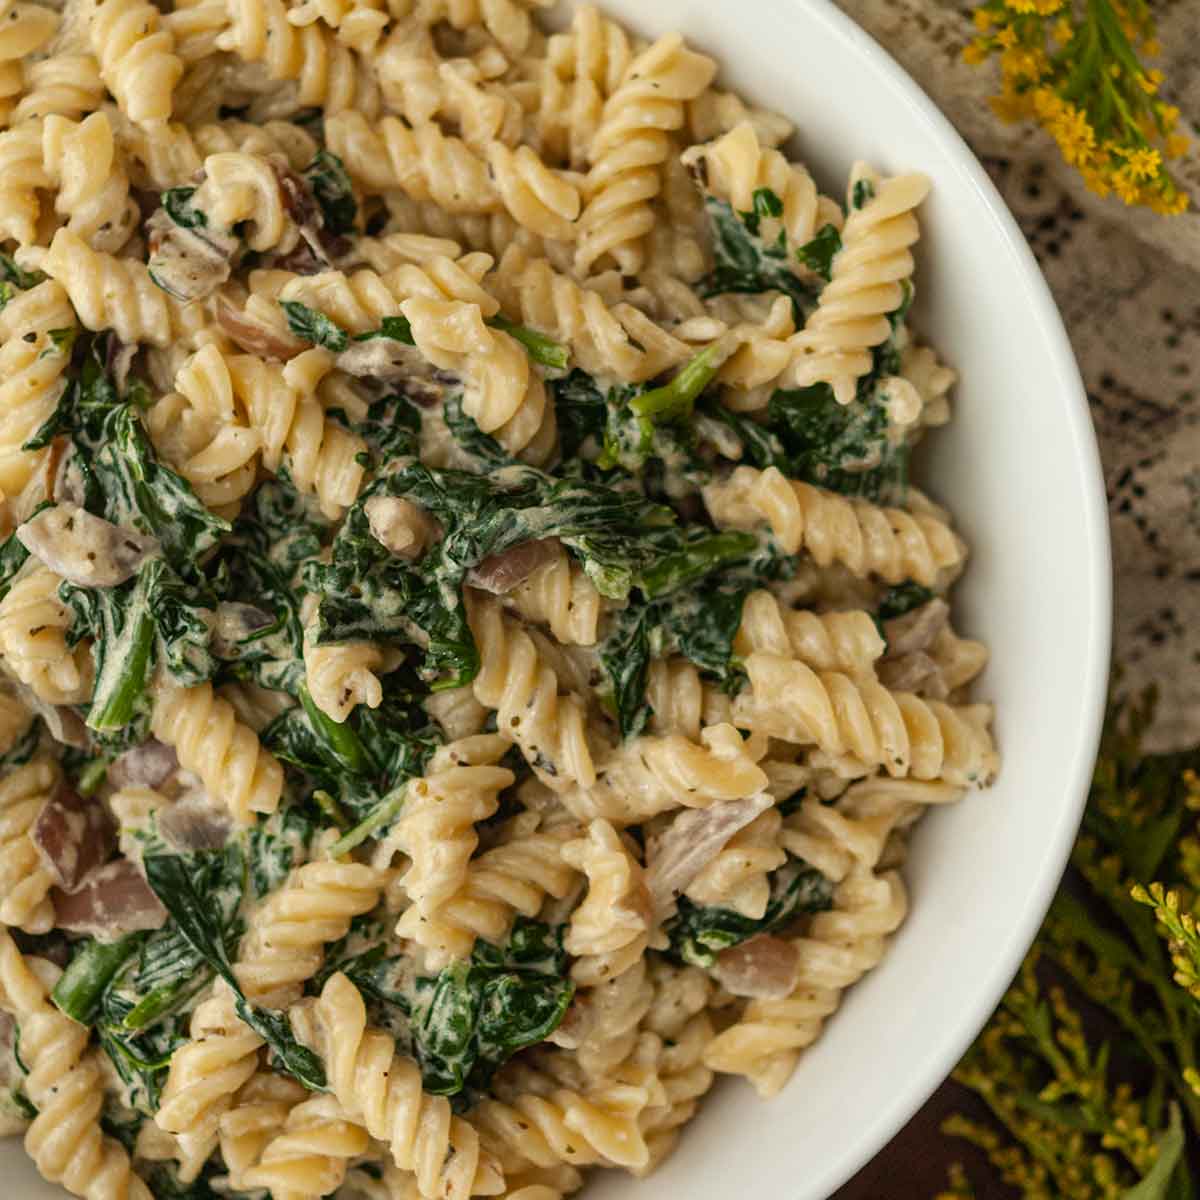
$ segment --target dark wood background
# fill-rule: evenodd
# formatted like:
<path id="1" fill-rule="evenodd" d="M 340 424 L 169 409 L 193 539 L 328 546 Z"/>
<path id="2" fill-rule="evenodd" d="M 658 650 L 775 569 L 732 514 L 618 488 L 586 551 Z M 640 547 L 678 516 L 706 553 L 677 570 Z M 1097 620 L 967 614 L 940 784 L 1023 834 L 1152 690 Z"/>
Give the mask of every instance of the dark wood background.
<path id="1" fill-rule="evenodd" d="M 932 1200 L 946 1184 L 949 1165 L 956 1162 L 963 1164 L 974 1186 L 977 1200 L 1013 1200 L 1020 1194 L 1002 1183 L 981 1152 L 962 1140 L 945 1136 L 940 1131 L 941 1122 L 952 1113 L 960 1112 L 974 1119 L 986 1120 L 987 1110 L 974 1094 L 952 1081 L 947 1081 L 884 1150 L 833 1196 L 830 1200 Z"/>

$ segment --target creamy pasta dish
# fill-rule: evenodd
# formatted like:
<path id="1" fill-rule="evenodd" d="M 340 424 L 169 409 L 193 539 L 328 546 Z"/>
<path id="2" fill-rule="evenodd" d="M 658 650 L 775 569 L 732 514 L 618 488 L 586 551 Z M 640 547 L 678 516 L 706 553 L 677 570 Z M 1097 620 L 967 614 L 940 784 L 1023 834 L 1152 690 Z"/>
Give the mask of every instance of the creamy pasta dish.
<path id="1" fill-rule="evenodd" d="M 789 121 L 719 88 L 716 62 L 673 32 L 649 44 L 587 6 L 549 23 L 537 0 L 71 0 L 0 0 L 0 1115 L 47 1179 L 86 1199 L 363 1196 L 385 1200 L 556 1199 L 581 1187 L 587 1167 L 653 1171 L 722 1072 L 773 1095 L 906 915 L 905 839 L 920 814 L 990 782 L 997 768 L 988 707 L 966 698 L 987 650 L 954 630 L 948 596 L 967 555 L 948 513 L 910 483 L 912 449 L 947 418 L 954 375 L 908 327 L 924 177 L 855 166 L 841 195 L 825 196 L 798 158 Z"/>

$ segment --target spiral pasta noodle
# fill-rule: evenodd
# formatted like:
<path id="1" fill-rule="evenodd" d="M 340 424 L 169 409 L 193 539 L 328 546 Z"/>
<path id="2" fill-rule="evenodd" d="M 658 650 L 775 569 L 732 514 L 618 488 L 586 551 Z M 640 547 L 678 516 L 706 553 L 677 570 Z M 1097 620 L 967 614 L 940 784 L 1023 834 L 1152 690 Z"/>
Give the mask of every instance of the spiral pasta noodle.
<path id="1" fill-rule="evenodd" d="M 865 173 L 859 178 L 872 181 L 874 196 L 849 214 L 842 232 L 842 248 L 833 258 L 830 281 L 820 294 L 817 307 L 793 341 L 797 353 L 788 372 L 789 386 L 808 386 L 820 382 L 828 383 L 839 403 L 848 404 L 854 397 L 857 380 L 871 370 L 871 350 L 888 339 L 892 331 L 887 316 L 901 306 L 904 296 L 902 285 L 914 271 L 910 247 L 918 240 L 919 231 L 914 211 L 929 193 L 929 179 L 915 173 L 879 181 Z"/>
<path id="2" fill-rule="evenodd" d="M 497 728 L 501 736 L 517 744 L 540 779 L 559 792 L 576 783 L 588 788 L 595 780 L 595 769 L 586 736 L 583 706 L 574 695 L 560 696 L 558 676 L 542 660 L 532 639 L 491 600 L 476 595 L 467 602 L 471 630 L 479 647 L 482 666 L 472 685 L 478 701 L 497 714 Z"/>
<path id="3" fill-rule="evenodd" d="M 655 1094 L 646 1084 L 604 1083 L 582 1091 L 559 1085 L 557 1080 L 527 1070 L 511 1070 L 496 1081 L 497 1098 L 484 1100 L 471 1114 L 472 1123 L 478 1127 L 485 1145 L 500 1159 L 507 1177 L 534 1168 L 549 1169 L 564 1164 L 574 1167 L 598 1164 L 638 1169 L 646 1164 L 650 1154 L 639 1126 L 639 1118 Z"/>
<path id="4" fill-rule="evenodd" d="M 908 693 L 892 693 L 873 679 L 855 679 L 834 671 L 817 673 L 800 661 L 755 651 L 745 662 L 751 688 L 734 702 L 735 719 L 745 727 L 794 742 L 816 745 L 835 762 L 846 759 L 846 769 L 881 767 L 894 777 L 943 778 L 951 783 L 982 785 L 989 782 L 996 768 L 996 756 L 986 727 L 991 715 L 987 706 L 956 707 Z"/>
<path id="5" fill-rule="evenodd" d="M 0 236 L 23 245 L 31 245 L 36 241 L 40 208 L 38 190 L 48 188 L 51 182 L 43 162 L 41 129 L 34 123 L 0 133 Z"/>
<path id="6" fill-rule="evenodd" d="M 586 170 L 588 151 L 602 121 L 604 104 L 619 86 L 633 55 L 628 36 L 618 24 L 604 18 L 593 5 L 582 5 L 574 11 L 570 30 L 550 37 L 536 76 L 539 92 L 535 146 L 546 161 L 561 162 L 575 170 Z"/>
<path id="7" fill-rule="evenodd" d="M 316 1048 L 325 1061 L 330 1088 L 346 1113 L 364 1126 L 370 1136 L 388 1145 L 397 1167 L 414 1172 L 421 1197 L 454 1200 L 496 1192 L 496 1170 L 489 1156 L 481 1148 L 477 1133 L 465 1120 L 452 1114 L 447 1099 L 423 1093 L 418 1065 L 396 1050 L 394 1040 L 382 1031 L 368 1027 L 361 994 L 345 976 L 336 972 L 325 984 L 315 1006 Z"/>
<path id="8" fill-rule="evenodd" d="M 771 809 L 759 815 L 751 824 L 736 833 L 713 860 L 706 865 L 685 890 L 684 894 L 698 905 L 712 905 L 730 909 L 753 920 L 763 918 L 770 896 L 769 873 L 784 863 L 787 856 L 780 843 L 782 820 L 777 810 Z"/>
<path id="9" fill-rule="evenodd" d="M 284 1125 L 291 1111 L 308 1096 L 306 1089 L 295 1080 L 271 1071 L 260 1070 L 239 1089 L 229 1110 L 222 1115 L 219 1122 L 219 1142 L 222 1158 L 234 1185 L 240 1188 L 244 1172 L 259 1162 L 264 1150 Z"/>
<path id="10" fill-rule="evenodd" d="M 39 757 L 17 769 L 0 782 L 0 888 L 4 892 L 0 904 L 0 924 L 22 928 L 27 933 L 45 933 L 54 926 L 54 911 L 48 894 L 54 880 L 42 862 L 30 834 L 44 803 L 50 798 L 61 779 L 61 773 L 56 763 L 44 757 Z"/>
<path id="11" fill-rule="evenodd" d="M 243 1172 L 240 1178 L 247 1188 L 267 1188 L 275 1200 L 327 1195 L 337 1189 L 344 1180 L 349 1160 L 365 1154 L 369 1140 L 365 1129 L 346 1118 L 337 1100 L 330 1096 L 317 1096 L 291 1108 L 281 1132 L 268 1143 L 257 1163 Z"/>
<path id="12" fill-rule="evenodd" d="M 176 336 L 186 328 L 182 314 L 173 301 L 154 284 L 144 263 L 133 259 L 119 258 L 93 249 L 69 228 L 59 228 L 42 262 L 42 269 L 64 287 L 83 327 L 95 331 L 111 329 L 126 343 L 142 342 L 162 348 L 168 347 Z"/>
<path id="13" fill-rule="evenodd" d="M 744 120 L 712 143 L 691 147 L 682 158 L 691 167 L 703 162 L 706 188 L 714 195 L 730 204 L 735 211 L 754 211 L 755 193 L 763 189 L 769 189 L 781 202 L 782 212 L 778 217 L 768 217 L 760 227 L 759 237 L 771 244 L 782 230 L 791 246 L 800 247 L 810 241 L 819 228 L 827 224 L 841 227 L 842 213 L 836 203 L 820 195 L 808 171 L 801 165 L 790 163 L 778 150 L 762 147 L 754 125 Z"/>
<path id="14" fill-rule="evenodd" d="M 260 434 L 244 423 L 236 407 L 231 376 L 224 357 L 215 344 L 206 345 L 185 361 L 175 376 L 176 391 L 161 398 L 146 414 L 146 424 L 156 448 L 192 486 L 202 503 L 219 510 L 242 499 L 255 483 Z"/>
<path id="15" fill-rule="evenodd" d="M 705 504 L 717 525 L 730 528 L 751 528 L 763 522 L 769 526 L 785 553 L 807 552 L 820 567 L 841 563 L 857 576 L 876 575 L 890 584 L 910 579 L 925 586 L 935 586 L 961 569 L 966 547 L 944 522 L 931 514 L 878 507 L 866 501 L 848 499 L 802 482 L 787 480 L 774 466 L 763 470 L 744 466 L 736 468 L 728 479 L 708 485 L 703 491 Z"/>
<path id="16" fill-rule="evenodd" d="M 104 84 L 116 98 L 120 108 L 135 124 L 152 124 L 166 121 L 171 115 L 173 90 L 183 72 L 183 63 L 174 53 L 174 39 L 168 31 L 160 28 L 160 12 L 145 0 L 103 0 L 95 9 L 89 28 L 91 51 L 97 58 Z"/>
<path id="17" fill-rule="evenodd" d="M 533 259 L 518 246 L 507 250 L 495 273 L 498 298 L 513 317 L 571 347 L 574 360 L 586 372 L 612 374 L 625 381 L 640 382 L 652 378 L 685 359 L 691 350 L 630 305 L 622 303 L 610 308 L 599 294 L 580 285 L 568 275 L 556 270 L 546 259 Z"/>
<path id="18" fill-rule="evenodd" d="M 58 189 L 54 205 L 58 214 L 68 218 L 67 228 L 82 237 L 94 250 L 112 252 L 120 249 L 132 232 L 139 216 L 137 207 L 129 194 L 129 181 L 123 167 L 108 116 L 96 111 L 78 123 L 53 113 L 45 119 L 42 130 L 43 160 L 47 176 Z"/>
<path id="19" fill-rule="evenodd" d="M 505 597 L 506 602 L 526 621 L 545 624 L 556 639 L 562 644 L 591 645 L 597 641 L 601 602 L 600 595 L 581 568 L 560 548 L 553 558 L 540 566 Z"/>
<path id="20" fill-rule="evenodd" d="M 82 642 L 72 650 L 67 647 L 66 634 L 72 623 L 70 611 L 57 595 L 61 579 L 38 561 L 26 567 L 0 602 L 0 657 L 9 671 L 46 703 L 55 705 L 82 703 L 90 697 L 92 682 L 91 645 Z"/>
<path id="21" fill-rule="evenodd" d="M 788 609 L 768 590 L 758 590 L 747 596 L 743 606 L 742 619 L 734 644 L 735 651 L 743 657 L 759 652 L 795 658 L 818 671 L 837 671 L 852 675 L 871 671 L 886 647 L 872 616 L 864 611 L 816 613 L 808 610 Z"/>
<path id="22" fill-rule="evenodd" d="M 58 1012 L 48 1001 L 48 988 L 25 962 L 7 930 L 0 930 L 0 1003 L 17 1019 L 21 1032 L 21 1055 L 28 1072 L 23 1089 L 38 1112 L 25 1134 L 25 1149 L 46 1179 L 87 1200 L 151 1200 L 150 1188 L 134 1173 L 125 1149 L 101 1132 L 100 1115 L 103 1102 L 101 1071 L 95 1053 L 88 1050 L 89 1031 Z"/>
<path id="23" fill-rule="evenodd" d="M 529 813 L 515 819 L 511 833 L 504 841 L 469 861 L 464 884 L 426 916 L 415 903 L 402 914 L 396 926 L 397 935 L 413 939 L 425 949 L 427 964 L 437 970 L 448 962 L 469 956 L 477 937 L 499 945 L 517 915 L 536 917 L 547 897 L 563 900 L 576 878 L 576 871 L 562 859 L 563 844 L 573 836 L 573 827 L 563 826 L 550 830 L 527 829 Z"/>
<path id="24" fill-rule="evenodd" d="M 605 105 L 603 120 L 589 149 L 588 202 L 581 217 L 576 269 L 583 274 L 609 255 L 625 275 L 635 274 L 645 260 L 642 242 L 655 223 L 650 202 L 661 188 L 660 171 L 672 148 L 668 133 L 684 125 L 684 104 L 708 88 L 717 67 L 711 59 L 687 49 L 680 34 L 664 35 L 630 64 L 621 84 Z"/>
<path id="25" fill-rule="evenodd" d="M 701 730 L 699 743 L 677 734 L 641 737 L 630 741 L 603 764 L 597 784 L 569 794 L 564 800 L 581 819 L 600 817 L 622 826 L 640 823 L 643 819 L 680 807 L 708 807 L 716 801 L 745 798 L 763 790 L 767 778 L 734 726 L 720 723 Z"/>
<path id="26" fill-rule="evenodd" d="M 262 748 L 255 733 L 238 721 L 229 702 L 214 695 L 210 682 L 184 689 L 161 679 L 155 687 L 151 727 L 155 737 L 174 747 L 182 765 L 199 776 L 211 796 L 221 798 L 239 822 L 249 823 L 254 813 L 271 813 L 278 807 L 283 784 L 282 768 L 274 756 Z"/>
<path id="27" fill-rule="evenodd" d="M 362 64 L 355 53 L 320 23 L 298 26 L 290 23 L 283 0 L 228 0 L 233 24 L 215 40 L 218 49 L 234 53 L 246 63 L 262 63 L 268 78 L 277 81 L 296 81 L 299 106 L 320 105 L 331 115 L 351 110 L 372 118 L 379 110 L 378 88 L 371 71 Z"/>
<path id="28" fill-rule="evenodd" d="M 588 880 L 587 896 L 573 912 L 564 942 L 565 949 L 576 959 L 571 974 L 582 985 L 593 985 L 617 978 L 642 958 L 650 933 L 650 901 L 640 866 L 609 822 L 599 818 L 591 823 L 586 837 L 569 843 L 563 849 L 563 860 L 581 872 Z"/>
<path id="29" fill-rule="evenodd" d="M 27 62 L 25 68 L 24 93 L 17 102 L 11 116 L 12 125 L 18 125 L 54 114 L 74 121 L 98 108 L 104 96 L 104 84 L 100 76 L 99 65 L 91 54 L 54 54 L 34 62 Z"/>
<path id="30" fill-rule="evenodd" d="M 75 313 L 61 284 L 48 280 L 13 296 L 0 312 L 0 491 L 13 496 L 21 491 L 48 456 L 46 450 L 28 451 L 23 446 L 52 414 L 65 385 L 64 374 L 71 360 L 65 340 L 77 329 Z"/>
<path id="31" fill-rule="evenodd" d="M 424 777 L 408 783 L 404 809 L 394 835 L 412 863 L 402 880 L 406 891 L 423 916 L 428 917 L 466 882 L 470 858 L 478 843 L 474 825 L 495 813 L 500 792 L 515 782 L 512 772 L 496 765 L 507 750 L 507 743 L 500 736 L 483 734 L 442 747 L 431 761 Z"/>
<path id="32" fill-rule="evenodd" d="M 361 438 L 328 418 L 320 402 L 311 395 L 300 395 L 284 381 L 283 368 L 250 355 L 237 355 L 226 360 L 236 394 L 245 412 L 250 428 L 259 434 L 263 466 L 275 472 L 285 457 L 294 482 L 301 491 L 316 495 L 323 512 L 332 517 L 339 516 L 357 497 L 365 471 L 360 459 L 366 448 Z"/>

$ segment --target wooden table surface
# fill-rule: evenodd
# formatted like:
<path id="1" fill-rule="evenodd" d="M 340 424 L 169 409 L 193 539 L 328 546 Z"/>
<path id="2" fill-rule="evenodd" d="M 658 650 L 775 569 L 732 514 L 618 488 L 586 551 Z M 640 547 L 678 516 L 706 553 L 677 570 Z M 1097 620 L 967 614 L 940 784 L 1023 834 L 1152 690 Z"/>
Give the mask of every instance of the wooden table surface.
<path id="1" fill-rule="evenodd" d="M 946 1081 L 890 1144 L 829 1200 L 931 1200 L 946 1184 L 949 1165 L 959 1161 L 965 1166 L 975 1189 L 977 1200 L 1014 1200 L 1020 1194 L 1002 1184 L 982 1153 L 961 1140 L 947 1137 L 940 1132 L 940 1124 L 950 1114 L 960 1112 L 974 1119 L 986 1119 L 987 1110 L 974 1094 L 952 1081 Z"/>

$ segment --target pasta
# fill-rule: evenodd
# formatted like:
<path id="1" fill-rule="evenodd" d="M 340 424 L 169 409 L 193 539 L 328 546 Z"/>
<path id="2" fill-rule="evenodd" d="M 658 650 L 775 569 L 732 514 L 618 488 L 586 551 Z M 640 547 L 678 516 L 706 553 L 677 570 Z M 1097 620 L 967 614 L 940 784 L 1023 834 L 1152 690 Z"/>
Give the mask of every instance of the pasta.
<path id="1" fill-rule="evenodd" d="M 90 648 L 84 643 L 70 650 L 65 639 L 71 623 L 68 609 L 59 596 L 60 578 L 38 562 L 18 577 L 0 603 L 0 658 L 9 672 L 32 690 L 39 699 L 49 704 L 68 704 L 80 702 L 91 695 L 92 667 Z"/>
<path id="2" fill-rule="evenodd" d="M 842 232 L 842 248 L 834 257 L 830 282 L 821 294 L 817 308 L 793 341 L 798 353 L 788 374 L 791 386 L 806 386 L 819 381 L 830 384 L 839 403 L 850 403 L 857 379 L 870 370 L 870 350 L 886 341 L 892 332 L 886 316 L 900 307 L 913 266 L 910 248 L 918 238 L 918 227 L 913 212 L 929 192 L 928 180 L 916 174 L 881 181 L 866 173 L 856 172 L 851 191 L 865 183 L 872 197 L 852 210 Z"/>
<path id="3" fill-rule="evenodd" d="M 171 114 L 173 88 L 183 73 L 183 63 L 174 53 L 174 39 L 168 31 L 159 28 L 160 20 L 158 10 L 144 0 L 104 0 L 98 7 L 90 25 L 91 50 L 98 60 L 103 81 L 115 97 L 122 112 L 136 124 L 152 124 L 165 121 Z"/>
<path id="4" fill-rule="evenodd" d="M 461 1118 L 451 1114 L 447 1100 L 423 1093 L 417 1064 L 397 1052 L 389 1035 L 367 1026 L 363 1001 L 357 989 L 341 974 L 333 974 L 323 989 L 315 1010 L 315 1034 L 318 1047 L 327 1064 L 332 1092 L 347 1113 L 359 1120 L 370 1135 L 388 1145 L 397 1167 L 413 1171 L 420 1194 L 426 1198 L 443 1197 L 449 1200 L 496 1193 L 494 1169 L 473 1128 Z"/>
<path id="5" fill-rule="evenodd" d="M 45 118 L 42 129 L 43 161 L 47 177 L 58 190 L 54 206 L 59 215 L 68 218 L 67 228 L 81 237 L 95 250 L 110 252 L 118 250 L 129 239 L 139 215 L 136 204 L 129 195 L 129 181 L 121 164 L 111 125 L 106 115 L 102 112 L 91 114 L 78 124 L 55 113 Z"/>
<path id="6" fill-rule="evenodd" d="M 45 933 L 54 926 L 54 910 L 48 894 L 55 880 L 42 862 L 30 834 L 43 805 L 58 785 L 61 778 L 56 762 L 40 757 L 16 770 L 0 784 L 0 885 L 5 896 L 0 903 L 0 924 L 21 928 L 28 933 Z"/>
<path id="7" fill-rule="evenodd" d="M 0 929 L 0 1002 L 17 1020 L 21 1030 L 22 1055 L 28 1071 L 24 1087 L 38 1112 L 25 1135 L 25 1148 L 45 1178 L 88 1200 L 150 1200 L 151 1194 L 145 1183 L 133 1172 L 128 1155 L 119 1143 L 102 1133 L 99 1121 L 104 1092 L 96 1052 L 88 1048 L 88 1031 L 61 1014 L 48 1000 L 48 986 L 22 957 L 9 932 Z"/>
<path id="8" fill-rule="evenodd" d="M 0 454 L 0 490 L 11 496 L 19 494 L 46 458 L 46 451 L 26 450 L 25 445 L 52 414 L 67 383 L 63 376 L 70 364 L 66 340 L 76 328 L 75 314 L 60 283 L 48 280 L 12 298 L 0 312 Z"/>
<path id="9" fill-rule="evenodd" d="M 960 570 L 965 551 L 960 539 L 936 516 L 893 509 L 881 509 L 863 501 L 851 501 L 803 482 L 787 480 L 774 466 L 761 472 L 751 467 L 738 467 L 726 481 L 709 486 L 703 495 L 715 522 L 730 528 L 746 528 L 766 522 L 787 553 L 804 548 L 821 567 L 840 562 L 857 575 L 874 574 L 893 584 L 910 577 L 925 586 L 937 585 L 942 574 Z"/>
<path id="10" fill-rule="evenodd" d="M 603 119 L 589 149 L 588 203 L 580 219 L 580 243 L 575 267 L 585 273 L 598 261 L 610 255 L 625 275 L 635 274 L 643 262 L 642 241 L 653 227 L 653 213 L 647 201 L 658 193 L 661 183 L 658 172 L 671 151 L 668 132 L 683 126 L 685 102 L 701 94 L 714 78 L 716 63 L 686 48 L 679 34 L 664 36 L 630 64 L 620 85 L 605 105 Z"/>
<path id="11" fill-rule="evenodd" d="M 282 769 L 275 757 L 262 748 L 253 732 L 238 721 L 228 702 L 214 695 L 210 683 L 187 689 L 163 681 L 155 690 L 152 727 L 155 736 L 176 750 L 180 763 L 197 774 L 212 794 L 222 799 L 239 821 L 249 822 L 253 813 L 272 813 L 279 803 L 282 787 Z"/>
<path id="12" fill-rule="evenodd" d="M 586 3 L 559 26 L 547 0 L 112 0 L 60 5 L 8 0 L 0 39 L 0 1003 L 18 1024 L 11 1111 L 42 1174 L 88 1200 L 138 1200 L 203 1192 L 303 1200 L 334 1194 L 381 1200 L 565 1200 L 595 1165 L 644 1177 L 668 1157 L 719 1073 L 773 1096 L 906 918 L 906 847 L 921 815 L 989 784 L 1000 767 L 990 707 L 975 696 L 989 653 L 951 606 L 968 551 L 947 509 L 913 485 L 914 449 L 949 420 L 956 371 L 910 326 L 924 175 L 857 164 L 845 193 L 826 194 L 790 147 L 792 121 L 714 85 L 718 64 L 675 32 L 646 43 Z M 20 953 L 18 944 L 66 948 L 68 970 Z"/>

